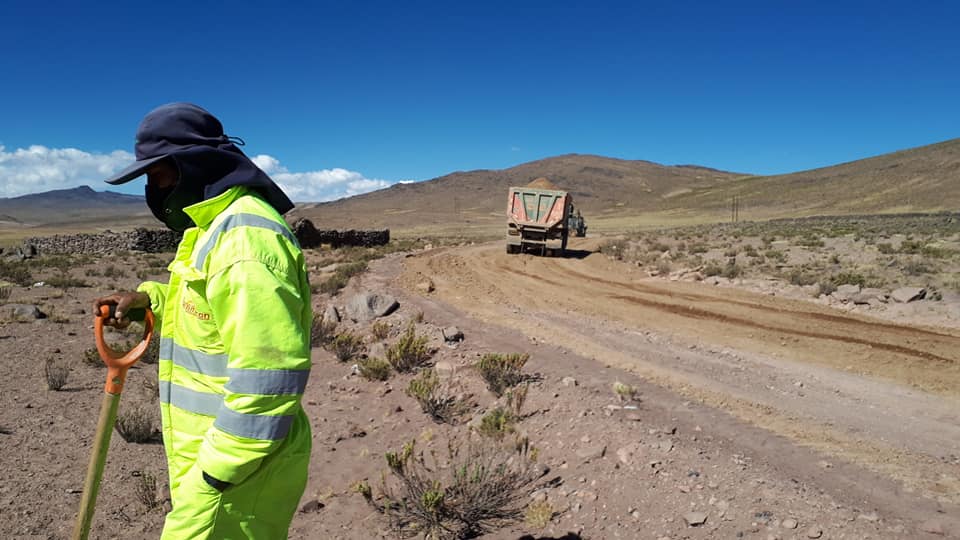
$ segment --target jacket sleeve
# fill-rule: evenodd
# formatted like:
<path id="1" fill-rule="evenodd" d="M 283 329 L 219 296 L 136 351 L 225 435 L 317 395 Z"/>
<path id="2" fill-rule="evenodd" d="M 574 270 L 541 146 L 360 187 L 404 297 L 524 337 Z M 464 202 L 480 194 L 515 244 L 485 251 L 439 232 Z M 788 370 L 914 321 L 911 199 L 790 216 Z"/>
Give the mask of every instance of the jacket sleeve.
<path id="1" fill-rule="evenodd" d="M 207 279 L 207 299 L 228 355 L 227 374 L 229 378 L 224 387 L 224 399 L 213 426 L 208 432 L 199 450 L 198 463 L 203 471 L 218 479 L 235 484 L 241 482 L 259 467 L 260 461 L 281 445 L 298 411 L 310 371 L 309 322 L 310 307 L 309 288 L 304 289 L 303 271 L 295 266 L 287 271 L 273 269 L 260 261 L 245 260 L 231 264 Z"/>
<path id="2" fill-rule="evenodd" d="M 157 326 L 161 325 L 161 318 L 166 301 L 168 285 L 154 281 L 147 281 L 142 283 L 137 287 L 137 291 L 145 293 L 150 297 L 150 308 L 154 315 Z"/>

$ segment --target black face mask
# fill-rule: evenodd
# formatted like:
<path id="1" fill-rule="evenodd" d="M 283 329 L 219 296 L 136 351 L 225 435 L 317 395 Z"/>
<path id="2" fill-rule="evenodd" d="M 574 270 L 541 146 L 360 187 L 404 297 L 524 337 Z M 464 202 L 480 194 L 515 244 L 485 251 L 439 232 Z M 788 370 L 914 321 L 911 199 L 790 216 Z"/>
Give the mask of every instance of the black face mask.
<path id="1" fill-rule="evenodd" d="M 191 218 L 182 209 L 201 201 L 202 197 L 186 189 L 177 189 L 181 186 L 176 185 L 165 188 L 158 188 L 147 184 L 145 196 L 147 204 L 156 218 L 166 224 L 167 227 L 177 232 L 182 232 L 195 225 Z"/>

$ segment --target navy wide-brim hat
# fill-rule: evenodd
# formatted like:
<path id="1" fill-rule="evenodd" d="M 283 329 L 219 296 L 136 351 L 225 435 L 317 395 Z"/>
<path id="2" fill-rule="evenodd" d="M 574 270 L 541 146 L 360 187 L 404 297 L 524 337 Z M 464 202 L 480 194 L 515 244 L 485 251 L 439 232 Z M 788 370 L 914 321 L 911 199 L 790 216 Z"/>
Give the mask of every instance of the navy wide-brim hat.
<path id="1" fill-rule="evenodd" d="M 123 184 L 143 175 L 152 164 L 176 153 L 198 146 L 220 147 L 233 146 L 233 142 L 224 134 L 221 122 L 210 113 L 197 105 L 186 103 L 171 103 L 157 108 L 146 115 L 139 125 L 136 135 L 135 151 L 136 161 L 105 181 L 113 185 Z"/>
<path id="2" fill-rule="evenodd" d="M 148 113 L 141 122 L 136 133 L 135 153 L 136 161 L 105 181 L 113 185 L 123 184 L 143 175 L 152 164 L 169 157 L 175 158 L 181 173 L 180 182 L 187 182 L 203 189 L 204 198 L 212 198 L 224 192 L 231 187 L 241 185 L 247 186 L 257 191 L 282 215 L 295 206 L 278 186 L 241 151 L 235 143 L 236 138 L 225 135 L 221 122 L 205 109 L 193 104 L 180 102 L 163 105 Z"/>

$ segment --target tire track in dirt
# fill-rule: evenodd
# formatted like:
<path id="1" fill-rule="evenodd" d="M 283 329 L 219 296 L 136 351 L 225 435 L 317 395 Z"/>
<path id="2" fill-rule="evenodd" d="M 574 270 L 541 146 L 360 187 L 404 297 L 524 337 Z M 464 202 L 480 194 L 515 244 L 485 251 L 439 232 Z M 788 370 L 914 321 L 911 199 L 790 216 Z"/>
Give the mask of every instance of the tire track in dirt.
<path id="1" fill-rule="evenodd" d="M 873 348 L 947 364 L 957 363 L 957 359 L 942 356 L 923 350 L 851 336 L 801 330 L 775 325 L 760 323 L 750 319 L 728 315 L 695 307 L 645 299 L 640 297 L 605 293 L 605 297 L 648 307 L 684 317 L 718 322 L 771 331 L 784 334 L 867 346 Z M 707 301 L 718 304 L 718 299 L 705 296 L 688 294 L 681 295 L 665 294 L 652 288 L 628 285 L 590 276 L 557 266 L 562 272 L 581 279 L 599 282 L 615 287 L 632 289 L 641 288 L 649 294 L 657 296 L 680 297 L 694 301 Z M 912 332 L 912 329 L 886 323 L 871 323 L 843 317 L 792 310 L 788 310 L 794 317 L 807 317 L 874 329 L 906 331 Z M 502 271 L 559 287 L 566 284 L 539 275 L 535 275 L 502 265 L 497 265 Z M 771 311 L 783 316 L 783 311 L 764 306 L 732 300 L 723 303 L 745 307 L 752 310 Z M 933 336 L 950 338 L 954 342 L 945 344 L 960 349 L 960 339 L 948 334 L 926 331 L 919 331 Z"/>
<path id="2" fill-rule="evenodd" d="M 878 321 L 874 322 L 867 322 L 846 316 L 791 309 L 781 306 L 775 307 L 729 299 L 720 300 L 714 297 L 689 293 L 678 293 L 636 283 L 627 284 L 604 279 L 600 277 L 581 273 L 558 264 L 555 269 L 565 274 L 579 279 L 602 283 L 613 286 L 656 295 L 682 299 L 695 302 L 719 303 L 742 306 L 750 309 L 765 311 L 777 314 L 782 314 L 786 311 L 798 315 L 823 321 L 848 325 L 859 325 L 866 326 L 872 329 L 882 329 L 900 333 L 919 334 L 955 339 L 960 345 L 960 337 L 955 335 L 917 327 L 907 327 L 900 325 Z"/>

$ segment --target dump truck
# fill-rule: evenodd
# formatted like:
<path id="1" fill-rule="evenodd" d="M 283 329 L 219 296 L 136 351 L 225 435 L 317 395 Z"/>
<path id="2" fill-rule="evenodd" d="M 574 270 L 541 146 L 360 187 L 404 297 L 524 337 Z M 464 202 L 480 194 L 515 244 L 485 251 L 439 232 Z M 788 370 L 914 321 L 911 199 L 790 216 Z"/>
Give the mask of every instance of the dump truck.
<path id="1" fill-rule="evenodd" d="M 571 218 L 573 207 L 572 195 L 566 191 L 558 188 L 545 178 L 538 178 L 526 186 L 509 188 L 507 212 L 508 223 L 506 239 L 506 251 L 510 254 L 519 253 L 526 250 L 536 251 L 543 255 L 554 252 L 558 247 L 561 254 L 565 253 L 570 232 Z M 549 242 L 560 240 L 559 247 Z"/>

